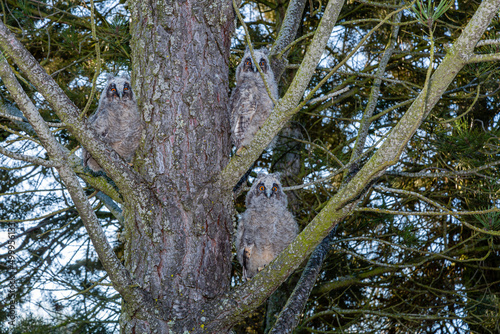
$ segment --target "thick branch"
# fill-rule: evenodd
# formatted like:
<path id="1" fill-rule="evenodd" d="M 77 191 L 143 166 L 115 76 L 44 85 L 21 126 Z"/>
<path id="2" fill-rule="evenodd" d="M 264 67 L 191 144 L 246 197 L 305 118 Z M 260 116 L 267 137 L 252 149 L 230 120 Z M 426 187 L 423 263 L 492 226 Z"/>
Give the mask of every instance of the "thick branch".
<path id="1" fill-rule="evenodd" d="M 496 53 L 494 54 L 477 54 L 470 57 L 468 63 L 476 63 L 483 62 L 496 61 L 500 60 L 500 53 Z"/>
<path id="2" fill-rule="evenodd" d="M 85 173 L 83 166 L 80 163 L 81 159 L 77 157 L 73 154 L 70 158 L 72 165 L 73 171 L 89 185 L 94 188 L 101 191 L 108 196 L 114 201 L 120 204 L 123 204 L 123 200 L 120 194 L 114 185 L 110 183 L 109 179 L 104 176 L 95 176 Z"/>
<path id="3" fill-rule="evenodd" d="M 69 158 L 64 149 L 52 134 L 38 111 L 15 78 L 5 58 L 0 64 L 0 75 L 3 82 L 26 117 L 35 131 L 36 131 L 50 158 L 58 166 L 57 169 L 61 178 L 65 184 L 84 224 L 101 262 L 106 270 L 116 290 L 121 294 L 123 298 L 140 312 L 144 310 L 151 312 L 154 310 L 152 299 L 148 297 L 144 291 L 135 287 L 129 273 L 121 263 L 114 253 L 113 249 L 107 240 L 103 230 L 85 194 L 75 173 L 73 172 Z"/>
<path id="4" fill-rule="evenodd" d="M 286 67 L 288 64 L 286 57 L 288 53 L 288 49 L 283 55 L 282 51 L 290 44 L 294 41 L 296 34 L 301 22 L 303 10 L 305 6 L 306 0 L 291 0 L 288 6 L 281 28 L 270 53 L 271 57 L 271 65 L 276 79 L 279 80 Z M 276 56 L 282 53 L 282 57 L 278 58 Z"/>
<path id="5" fill-rule="evenodd" d="M 380 89 L 382 82 L 382 78 L 386 70 L 387 65 L 396 47 L 398 35 L 400 27 L 396 25 L 391 28 L 391 38 L 381 59 L 371 91 L 368 103 L 362 118 L 357 139 L 353 149 L 350 161 L 356 160 L 360 155 L 363 152 L 371 123 L 371 119 L 374 111 L 377 105 L 380 93 Z M 401 22 L 402 12 L 398 12 L 393 20 L 398 23 Z"/>
<path id="6" fill-rule="evenodd" d="M 95 132 L 91 130 L 86 121 L 79 119 L 79 110 L 51 77 L 45 71 L 31 54 L 24 47 L 7 28 L 0 20 L 0 47 L 11 57 L 27 76 L 37 89 L 47 100 L 61 120 L 65 123 L 68 129 L 76 138 L 92 155 L 103 168 L 109 177 L 111 177 L 126 196 L 141 194 L 146 194 L 146 191 L 141 184 L 141 177 L 113 150 L 99 139 Z"/>
<path id="7" fill-rule="evenodd" d="M 281 311 L 275 324 L 269 333 L 273 334 L 291 333 L 298 323 L 299 319 L 313 287 L 320 272 L 326 255 L 331 247 L 336 228 L 333 229 L 314 251 L 311 256 L 304 270 L 300 279 L 282 311 Z"/>
<path id="8" fill-rule="evenodd" d="M 336 224 L 345 218 L 355 207 L 357 203 L 356 199 L 338 209 L 334 205 L 334 200 L 338 199 L 336 195 L 329 203 L 282 253 L 250 281 L 210 304 L 206 307 L 207 317 L 213 321 L 203 326 L 208 333 L 219 333 L 235 324 L 265 301 L 294 270 L 305 260 Z"/>
<path id="9" fill-rule="evenodd" d="M 13 152 L 6 149 L 2 147 L 0 147 L 0 154 L 4 155 L 13 159 L 23 161 L 50 168 L 51 167 L 55 167 L 56 165 L 54 162 L 47 160 L 42 159 L 34 156 L 30 156 Z"/>
<path id="10" fill-rule="evenodd" d="M 96 196 L 106 207 L 111 213 L 118 221 L 121 225 L 124 225 L 124 221 L 123 212 L 122 210 L 113 199 L 101 191 L 99 191 Z"/>
<path id="11" fill-rule="evenodd" d="M 360 197 L 369 185 L 382 175 L 388 167 L 396 163 L 411 137 L 438 101 L 443 93 L 472 54 L 475 45 L 484 32 L 489 23 L 500 7 L 500 0 L 488 0 L 482 2 L 477 11 L 431 78 L 428 93 L 422 92 L 413 103 L 378 150 L 367 163 L 351 180 L 345 187 L 341 188 L 337 194 L 331 198 L 323 209 L 287 248 L 272 262 L 249 282 L 235 289 L 221 299 L 208 306 L 208 316 L 211 321 L 203 327 L 210 332 L 216 332 L 221 329 L 230 327 L 234 321 L 238 321 L 247 313 L 262 303 L 304 260 L 337 223 L 352 212 L 355 208 Z M 223 180 L 233 180 L 228 169 L 236 167 L 231 163 L 223 174 Z M 272 129 L 272 122 L 267 121 L 263 128 Z M 289 100 L 279 102 L 278 109 L 289 102 Z M 289 93 L 299 86 L 297 82 L 294 87 L 290 89 Z M 258 142 L 261 136 L 257 135 L 256 139 L 252 143 Z M 330 17 L 325 13 L 324 18 Z"/>
<path id="12" fill-rule="evenodd" d="M 234 156 L 221 174 L 219 179 L 221 186 L 225 189 L 232 189 L 240 179 L 243 174 L 247 171 L 265 148 L 298 110 L 296 108 L 304 93 L 314 72 L 323 52 L 344 2 L 343 0 L 334 0 L 329 2 L 312 42 L 298 71 L 285 96 L 278 102 L 270 116 L 248 146 L 248 149 L 243 151 L 240 156 Z"/>

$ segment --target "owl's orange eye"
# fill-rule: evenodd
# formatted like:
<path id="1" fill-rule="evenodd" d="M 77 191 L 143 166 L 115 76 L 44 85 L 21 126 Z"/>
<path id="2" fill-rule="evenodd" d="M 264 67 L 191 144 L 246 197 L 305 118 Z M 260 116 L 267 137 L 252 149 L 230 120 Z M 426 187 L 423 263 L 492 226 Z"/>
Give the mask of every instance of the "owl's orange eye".
<path id="1" fill-rule="evenodd" d="M 246 65 L 251 65 L 251 61 L 249 60 L 247 60 L 246 63 Z"/>
<path id="2" fill-rule="evenodd" d="M 114 88 L 112 88 L 111 91 L 114 92 L 117 90 Z"/>
<path id="3" fill-rule="evenodd" d="M 260 191 L 264 191 L 265 190 L 265 186 L 261 185 L 259 188 Z"/>
<path id="4" fill-rule="evenodd" d="M 128 87 L 124 87 L 124 91 L 128 91 Z"/>
<path id="5" fill-rule="evenodd" d="M 275 186 L 273 186 L 272 191 L 275 192 L 279 189 Z"/>

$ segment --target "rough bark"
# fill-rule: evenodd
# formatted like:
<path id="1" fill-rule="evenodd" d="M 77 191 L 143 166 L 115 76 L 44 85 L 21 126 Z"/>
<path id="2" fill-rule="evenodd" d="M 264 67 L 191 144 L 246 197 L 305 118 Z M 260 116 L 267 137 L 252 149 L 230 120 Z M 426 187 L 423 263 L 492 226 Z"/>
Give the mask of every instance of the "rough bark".
<path id="1" fill-rule="evenodd" d="M 354 210 L 361 195 L 366 191 L 367 187 L 383 174 L 388 167 L 396 163 L 409 140 L 440 98 L 445 90 L 473 54 L 474 46 L 482 35 L 491 20 L 500 7 L 500 0 L 489 0 L 481 3 L 478 9 L 431 78 L 427 95 L 425 91 L 420 94 L 377 151 L 364 166 L 345 187 L 341 188 L 328 202 L 322 210 L 287 248 L 272 262 L 250 281 L 244 285 L 235 289 L 210 305 L 210 324 L 205 327 L 214 332 L 229 325 L 233 321 L 241 318 L 261 303 L 265 297 L 274 291 L 293 270 L 297 268 L 300 264 L 327 235 L 335 225 Z M 261 293 L 252 293 L 256 291 Z"/>
<path id="2" fill-rule="evenodd" d="M 272 327 L 269 333 L 291 333 L 297 325 L 301 313 L 304 308 L 316 280 L 321 271 L 322 265 L 328 250 L 329 250 L 334 239 L 335 229 L 333 229 L 328 235 L 316 248 L 312 254 L 296 286 L 288 300 L 278 315 L 275 324 L 271 322 Z M 368 105 L 364 113 L 360 129 L 350 162 L 355 161 L 361 153 L 365 143 L 370 123 L 367 121 L 371 116 L 377 104 L 378 97 L 380 90 L 381 78 L 377 78 L 374 82 Z M 400 26 L 396 25 L 392 27 L 391 39 L 382 57 L 377 73 L 377 77 L 382 77 L 395 47 Z M 396 14 L 394 21 L 399 23 L 401 19 L 402 11 Z M 357 164 L 353 164 L 349 171 L 353 172 L 357 167 Z M 345 184 L 349 181 L 345 179 Z"/>
<path id="3" fill-rule="evenodd" d="M 278 80 L 284 72 L 288 62 L 286 58 L 289 50 L 285 51 L 281 57 L 277 57 L 295 38 L 303 16 L 306 0 L 292 0 L 288 5 L 286 13 L 278 35 L 271 51 L 271 65 L 276 79 Z"/>
<path id="4" fill-rule="evenodd" d="M 133 37 L 131 41 L 134 89 L 147 128 L 138 153 L 137 168 L 148 184 L 151 191 L 146 203 L 126 202 L 125 219 L 125 264 L 139 286 L 150 292 L 152 296 L 167 312 L 168 318 L 160 318 L 138 319 L 125 302 L 121 320 L 123 333 L 158 332 L 162 333 L 191 331 L 203 325 L 203 304 L 228 290 L 230 281 L 232 233 L 232 193 L 221 191 L 214 180 L 227 163 L 230 151 L 228 101 L 228 65 L 230 38 L 233 31 L 233 13 L 230 1 L 203 2 L 174 2 L 160 0 L 156 1 L 130 1 L 130 8 L 132 17 L 131 32 Z M 176 319 L 182 319 L 181 325 Z"/>
<path id="5" fill-rule="evenodd" d="M 38 135 L 51 160 L 56 164 L 56 168 L 70 195 L 87 230 L 101 262 L 108 273 L 116 290 L 121 294 L 124 299 L 129 301 L 139 316 L 150 313 L 154 313 L 152 301 L 149 295 L 142 290 L 133 288 L 133 282 L 129 273 L 118 260 L 110 245 L 98 220 L 80 185 L 79 181 L 71 167 L 70 158 L 65 149 L 55 138 L 41 116 L 16 79 L 5 59 L 0 61 L 0 75 L 3 82 Z"/>
<path id="6" fill-rule="evenodd" d="M 278 113 L 271 117 L 252 143 L 252 148 L 223 171 L 229 155 L 227 95 L 229 40 L 232 29 L 232 9 L 229 2 L 190 3 L 186 1 L 173 4 L 159 1 L 131 1 L 132 18 L 134 86 L 147 128 L 140 148 L 136 172 L 92 134 L 85 121 L 79 120 L 76 108 L 33 59 L 28 56 L 0 21 L 0 45 L 27 75 L 29 79 L 50 103 L 71 132 L 97 159 L 118 186 L 124 199 L 124 217 L 126 245 L 126 271 L 116 259 L 71 167 L 70 158 L 51 134 L 38 112 L 26 97 L 4 63 L 2 79 L 11 81 L 9 89 L 28 120 L 40 137 L 69 191 L 102 262 L 115 286 L 125 301 L 122 321 L 124 333 L 171 332 L 198 331 L 222 333 L 260 304 L 293 272 L 338 222 L 352 212 L 367 186 L 398 160 L 408 141 L 459 71 L 472 57 L 474 47 L 500 6 L 500 0 L 484 0 L 475 14 L 432 77 L 427 91 L 419 96 L 368 163 L 330 201 L 289 247 L 251 281 L 228 292 L 231 254 L 232 213 L 231 188 L 252 161 L 293 114 L 322 52 L 321 41 L 313 42 L 304 63 L 287 93 L 277 107 Z M 327 38 L 332 30 L 327 28 L 332 22 L 322 22 L 317 39 Z M 329 1 L 325 18 L 336 18 L 332 4 L 340 1 Z"/>
<path id="7" fill-rule="evenodd" d="M 321 57 L 344 2 L 344 0 L 332 0 L 328 4 L 312 41 L 307 50 L 305 57 L 285 95 L 281 98 L 268 119 L 254 137 L 247 149 L 238 156 L 233 157 L 221 173 L 219 177 L 221 187 L 228 189 L 232 188 L 258 157 L 265 148 L 294 115 L 302 108 L 299 104 Z"/>
<path id="8" fill-rule="evenodd" d="M 328 252 L 331 248 L 336 229 L 333 229 L 314 250 L 295 288 L 283 309 L 280 313 L 276 322 L 269 333 L 274 334 L 292 333 L 293 330 L 297 325 L 300 318 L 306 302 L 321 270 L 323 262 Z"/>

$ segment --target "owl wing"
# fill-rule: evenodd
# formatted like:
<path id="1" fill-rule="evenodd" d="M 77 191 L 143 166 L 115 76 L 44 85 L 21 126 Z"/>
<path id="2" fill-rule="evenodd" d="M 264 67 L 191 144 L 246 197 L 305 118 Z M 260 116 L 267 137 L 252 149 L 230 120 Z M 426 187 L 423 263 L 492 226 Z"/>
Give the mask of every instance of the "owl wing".
<path id="1" fill-rule="evenodd" d="M 275 254 L 275 256 L 282 252 L 296 237 L 298 234 L 298 226 L 295 219 L 291 213 L 285 207 L 282 211 L 278 213 L 274 220 L 273 242 L 272 242 Z"/>
<path id="2" fill-rule="evenodd" d="M 107 114 L 98 109 L 94 114 L 90 116 L 88 120 L 90 127 L 94 129 L 101 139 L 105 141 L 106 135 L 107 137 L 108 125 Z M 102 170 L 101 166 L 97 163 L 87 150 L 83 149 L 82 154 L 83 166 L 88 167 L 95 172 Z"/>
<path id="3" fill-rule="evenodd" d="M 243 277 L 244 281 L 249 279 L 248 274 L 247 274 L 249 270 L 251 265 L 251 261 L 252 253 L 255 244 L 251 235 L 251 229 L 249 230 L 245 228 L 246 224 L 251 218 L 248 211 L 243 213 L 237 230 L 235 244 L 237 252 L 237 257 L 242 266 Z"/>
<path id="4" fill-rule="evenodd" d="M 243 271 L 243 278 L 244 280 L 248 280 L 250 279 L 247 274 L 250 268 L 250 261 L 252 253 L 253 247 L 254 249 L 254 245 L 253 243 L 249 245 L 245 245 L 247 246 L 243 248 L 242 260 L 243 259 L 242 263 Z"/>
<path id="5" fill-rule="evenodd" d="M 143 126 L 140 116 L 134 101 L 134 104 L 124 106 L 122 122 L 111 128 L 113 134 L 117 134 L 113 137 L 111 135 L 109 139 L 113 148 L 122 158 L 128 162 L 131 161 L 139 144 Z"/>
<path id="6" fill-rule="evenodd" d="M 239 148 L 244 138 L 248 128 L 253 118 L 256 114 L 257 106 L 256 94 L 250 89 L 249 89 L 244 85 L 235 87 L 235 88 L 231 97 L 231 114 L 232 112 L 231 123 L 232 137 L 234 145 Z"/>
<path id="7" fill-rule="evenodd" d="M 103 140 L 107 142 L 106 140 L 105 140 L 108 134 L 110 125 L 109 123 L 109 119 L 107 111 L 102 109 L 98 109 L 89 119 L 89 122 L 91 126 L 97 133 L 101 138 Z"/>
<path id="8" fill-rule="evenodd" d="M 235 125 L 233 130 L 233 134 L 235 138 L 234 143 L 235 141 L 235 145 L 238 149 L 241 145 L 241 141 L 242 142 L 255 114 L 256 113 L 243 113 L 237 116 L 235 120 Z M 254 107 L 252 111 L 256 111 Z"/>

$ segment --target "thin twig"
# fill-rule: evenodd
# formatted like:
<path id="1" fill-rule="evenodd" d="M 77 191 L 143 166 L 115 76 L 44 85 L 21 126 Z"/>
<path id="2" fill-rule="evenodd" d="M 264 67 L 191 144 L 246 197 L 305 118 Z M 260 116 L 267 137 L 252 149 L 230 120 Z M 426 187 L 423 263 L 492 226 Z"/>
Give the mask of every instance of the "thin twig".
<path id="1" fill-rule="evenodd" d="M 389 175 L 412 177 L 419 177 L 417 178 L 426 177 L 431 177 L 435 178 L 442 177 L 449 177 L 470 176 L 479 171 L 487 169 L 495 166 L 500 165 L 500 161 L 495 161 L 490 163 L 484 164 L 483 166 L 467 170 L 461 171 L 453 171 L 438 173 L 427 173 L 426 170 L 433 169 L 439 170 L 442 168 L 434 167 L 429 167 L 420 172 L 413 173 L 411 172 L 404 172 L 388 171 L 384 174 Z"/>
<path id="2" fill-rule="evenodd" d="M 95 41 L 96 63 L 96 70 L 93 77 L 92 84 L 91 93 L 86 105 L 84 109 L 79 116 L 80 119 L 87 114 L 89 108 L 92 103 L 95 92 L 96 84 L 97 79 L 100 73 L 101 62 L 100 49 L 99 41 L 96 35 L 95 19 L 95 15 L 94 10 L 95 12 L 94 0 L 90 0 L 91 10 L 90 8 L 91 16 L 91 29 L 92 37 Z"/>
<path id="3" fill-rule="evenodd" d="M 37 157 L 16 153 L 8 150 L 0 146 L 0 154 L 2 154 L 13 159 L 18 160 L 19 160 L 43 166 L 49 168 L 56 167 L 60 166 L 58 164 L 54 162 L 49 160 L 45 160 Z"/>
<path id="4" fill-rule="evenodd" d="M 247 43 L 247 47 L 248 47 L 251 54 L 252 60 L 257 69 L 260 74 L 265 86 L 266 90 L 274 105 L 278 104 L 270 89 L 270 87 L 258 62 L 254 54 L 253 46 L 251 41 L 249 32 L 247 27 L 236 3 L 235 0 L 233 0 L 233 6 L 236 14 L 241 24 L 245 31 L 245 38 Z"/>
<path id="5" fill-rule="evenodd" d="M 309 101 L 308 104 L 313 104 L 324 101 L 326 100 L 342 94 L 348 91 L 349 91 L 350 87 L 346 87 L 342 89 L 319 97 Z"/>

